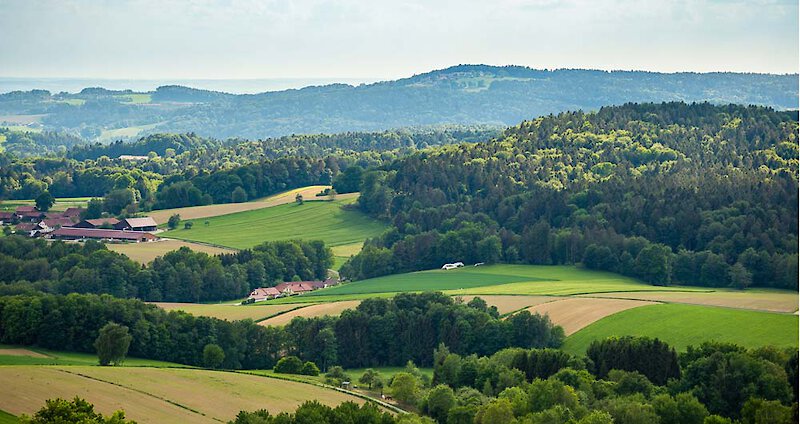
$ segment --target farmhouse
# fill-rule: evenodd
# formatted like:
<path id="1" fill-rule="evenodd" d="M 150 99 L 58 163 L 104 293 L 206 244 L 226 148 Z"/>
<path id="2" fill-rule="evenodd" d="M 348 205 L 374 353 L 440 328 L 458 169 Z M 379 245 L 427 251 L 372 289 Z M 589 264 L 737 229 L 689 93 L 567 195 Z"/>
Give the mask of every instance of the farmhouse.
<path id="1" fill-rule="evenodd" d="M 55 239 L 68 240 L 84 240 L 89 239 L 113 241 L 147 242 L 157 240 L 158 237 L 145 232 L 116 230 L 110 229 L 79 228 L 71 227 L 62 227 L 51 232 L 50 236 Z"/>
<path id="2" fill-rule="evenodd" d="M 313 286 L 307 282 L 285 282 L 279 284 L 275 286 L 275 290 L 276 289 L 285 295 L 291 295 L 300 294 L 311 291 L 315 290 Z"/>
<path id="3" fill-rule="evenodd" d="M 120 221 L 116 224 L 114 224 L 114 229 L 120 230 L 139 231 L 146 232 L 153 231 L 157 231 L 157 224 L 152 217 L 142 217 L 140 218 L 130 218 L 124 219 Z"/>
<path id="4" fill-rule="evenodd" d="M 76 219 L 76 220 L 80 218 L 80 216 L 84 210 L 83 208 L 75 207 L 69 207 L 61 214 L 65 217 Z"/>
<path id="5" fill-rule="evenodd" d="M 254 302 L 258 302 L 279 297 L 283 294 L 280 291 L 274 287 L 269 287 L 265 288 L 258 288 L 252 291 L 248 297 L 248 299 L 252 299 Z"/>
<path id="6" fill-rule="evenodd" d="M 65 227 L 71 227 L 75 225 L 72 219 L 65 217 L 59 218 L 47 218 L 40 221 L 38 225 L 41 230 L 46 231 L 51 231 L 58 228 Z"/>
<path id="7" fill-rule="evenodd" d="M 14 212 L 10 212 L 0 211 L 0 225 L 5 225 L 10 224 L 14 222 L 16 222 L 16 216 Z"/>
<path id="8" fill-rule="evenodd" d="M 16 216 L 19 221 L 32 222 L 36 222 L 46 215 L 34 207 L 36 206 L 20 206 L 16 208 L 15 213 Z"/>
<path id="9" fill-rule="evenodd" d="M 90 228 L 88 229 L 106 227 L 110 229 L 120 222 L 117 218 L 98 218 L 96 219 L 85 219 L 74 225 L 75 228 Z"/>

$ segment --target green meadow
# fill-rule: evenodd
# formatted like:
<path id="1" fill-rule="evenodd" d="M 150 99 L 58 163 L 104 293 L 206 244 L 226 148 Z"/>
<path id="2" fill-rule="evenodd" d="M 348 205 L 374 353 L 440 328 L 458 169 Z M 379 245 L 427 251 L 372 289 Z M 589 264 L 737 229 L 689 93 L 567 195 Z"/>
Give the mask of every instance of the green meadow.
<path id="1" fill-rule="evenodd" d="M 304 295 L 309 297 L 320 296 L 347 296 L 378 293 L 413 292 L 430 291 L 445 291 L 451 295 L 470 294 L 552 295 L 569 295 L 604 292 L 641 291 L 700 291 L 693 288 L 652 286 L 631 278 L 612 273 L 589 270 L 571 266 L 505 265 L 468 266 L 452 270 L 432 270 L 386 276 L 354 282 Z"/>
<path id="2" fill-rule="evenodd" d="M 750 348 L 768 345 L 774 345 L 780 347 L 798 347 L 798 315 L 785 314 L 716 307 L 676 304 L 659 304 L 630 309 L 609 316 L 589 325 L 567 338 L 562 349 L 573 354 L 584 354 L 591 341 L 608 337 L 630 335 L 656 337 L 668 343 L 681 352 L 689 345 L 698 345 L 705 341 L 731 342 Z"/>
<path id="3" fill-rule="evenodd" d="M 290 239 L 323 240 L 327 245 L 332 247 L 356 244 L 382 233 L 386 228 L 384 224 L 356 210 L 342 208 L 356 199 L 344 199 L 334 201 L 307 201 L 301 205 L 294 203 L 207 218 L 192 220 L 194 226 L 190 229 L 181 228 L 162 233 L 166 237 L 202 242 L 239 249 L 250 248 L 265 241 L 286 240 Z"/>

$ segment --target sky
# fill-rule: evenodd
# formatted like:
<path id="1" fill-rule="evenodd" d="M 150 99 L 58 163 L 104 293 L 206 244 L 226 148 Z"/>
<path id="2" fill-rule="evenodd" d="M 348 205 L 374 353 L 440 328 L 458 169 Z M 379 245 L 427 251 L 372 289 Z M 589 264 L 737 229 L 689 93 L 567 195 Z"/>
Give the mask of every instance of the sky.
<path id="1" fill-rule="evenodd" d="M 798 0 L 781 0 L 323 0 L 0 0 L 0 77 L 170 79 L 342 78 L 371 80 L 394 79 L 458 64 L 522 65 L 537 68 L 583 68 L 664 71 L 722 71 L 784 73 L 798 73 Z"/>

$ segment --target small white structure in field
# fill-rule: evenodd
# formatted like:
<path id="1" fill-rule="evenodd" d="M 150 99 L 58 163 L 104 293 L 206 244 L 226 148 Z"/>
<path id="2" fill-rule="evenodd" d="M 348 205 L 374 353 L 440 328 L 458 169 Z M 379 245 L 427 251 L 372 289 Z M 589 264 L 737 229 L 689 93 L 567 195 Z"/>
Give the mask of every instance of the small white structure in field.
<path id="1" fill-rule="evenodd" d="M 454 262 L 456 263 L 452 263 L 444 264 L 441 269 L 444 270 L 448 270 L 455 269 L 461 267 L 462 267 L 465 265 L 461 262 Z"/>

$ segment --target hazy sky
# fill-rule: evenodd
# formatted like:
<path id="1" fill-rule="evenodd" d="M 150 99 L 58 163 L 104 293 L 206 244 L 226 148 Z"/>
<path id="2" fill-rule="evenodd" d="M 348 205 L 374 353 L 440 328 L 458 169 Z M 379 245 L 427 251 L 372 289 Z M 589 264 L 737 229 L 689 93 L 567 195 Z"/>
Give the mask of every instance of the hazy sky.
<path id="1" fill-rule="evenodd" d="M 514 64 L 543 68 L 638 69 L 660 71 L 714 71 L 718 70 L 786 73 L 798 72 L 798 0 L 707 0 L 687 1 L 653 0 L 283 0 L 0 0 L 0 76 L 29 77 L 137 78 L 306 78 L 310 77 L 395 78 L 461 63 Z"/>

